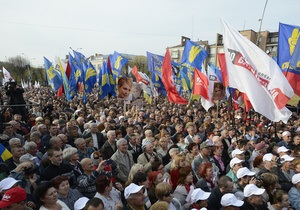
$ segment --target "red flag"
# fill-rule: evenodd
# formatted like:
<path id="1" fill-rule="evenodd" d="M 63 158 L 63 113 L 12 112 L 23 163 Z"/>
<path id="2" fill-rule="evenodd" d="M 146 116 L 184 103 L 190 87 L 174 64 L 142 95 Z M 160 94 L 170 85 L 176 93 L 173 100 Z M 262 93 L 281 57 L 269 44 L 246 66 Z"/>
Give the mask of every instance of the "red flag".
<path id="1" fill-rule="evenodd" d="M 150 81 L 145 78 L 142 77 L 138 71 L 136 66 L 134 66 L 131 71 L 132 73 L 135 77 L 137 82 L 143 82 L 145 85 L 149 85 L 150 83 Z"/>
<path id="2" fill-rule="evenodd" d="M 193 90 L 193 94 L 198 95 L 199 95 L 207 100 L 209 100 L 209 92 L 208 94 L 209 86 L 209 82 L 207 77 L 201 72 L 196 68 L 194 70 L 194 77 Z"/>
<path id="3" fill-rule="evenodd" d="M 225 54 L 223 53 L 218 53 L 218 57 L 220 68 L 220 69 L 222 76 L 223 80 L 223 84 L 226 88 L 227 87 L 229 86 L 228 79 L 228 74 L 226 65 Z"/>
<path id="4" fill-rule="evenodd" d="M 176 89 L 176 87 L 173 80 L 173 74 L 172 70 L 171 59 L 170 55 L 169 50 L 167 50 L 165 55 L 162 67 L 162 81 L 168 94 L 168 100 L 174 103 L 187 105 L 188 103 L 188 101 L 184 98 L 181 97 Z"/>
<path id="5" fill-rule="evenodd" d="M 63 95 L 64 91 L 64 87 L 62 84 L 59 89 L 57 91 L 57 96 L 61 97 Z"/>
<path id="6" fill-rule="evenodd" d="M 241 92 L 241 95 L 244 101 L 245 111 L 248 112 L 252 107 L 252 105 L 247 95 L 247 94 Z"/>
<path id="7" fill-rule="evenodd" d="M 65 72 L 68 79 L 70 78 L 71 67 L 70 66 L 69 61 L 67 64 L 66 71 L 67 72 Z"/>
<path id="8" fill-rule="evenodd" d="M 300 75 L 298 74 L 296 74 L 292 72 L 287 71 L 289 72 L 286 72 L 284 73 L 286 77 L 286 78 L 290 84 L 293 89 L 295 94 L 299 96 L 300 96 Z"/>

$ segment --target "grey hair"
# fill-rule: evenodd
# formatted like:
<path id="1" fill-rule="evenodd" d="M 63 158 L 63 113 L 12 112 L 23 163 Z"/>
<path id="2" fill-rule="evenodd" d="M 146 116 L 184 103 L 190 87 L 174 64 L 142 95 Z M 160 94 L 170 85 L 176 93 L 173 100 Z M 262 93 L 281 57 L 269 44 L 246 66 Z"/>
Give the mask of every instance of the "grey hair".
<path id="1" fill-rule="evenodd" d="M 128 143 L 128 141 L 126 139 L 122 138 L 120 138 L 116 143 L 116 144 L 118 148 L 120 144 L 125 142 Z"/>
<path id="2" fill-rule="evenodd" d="M 97 124 L 95 123 L 90 123 L 89 126 L 90 129 L 95 126 L 97 126 Z"/>
<path id="3" fill-rule="evenodd" d="M 13 145 L 11 144 L 16 143 L 18 142 L 21 143 L 21 140 L 18 138 L 11 138 L 9 141 L 9 145 Z"/>
<path id="4" fill-rule="evenodd" d="M 41 138 L 42 136 L 40 132 L 39 131 L 35 131 L 31 133 L 30 136 L 31 137 Z"/>
<path id="5" fill-rule="evenodd" d="M 83 138 L 77 138 L 74 142 L 75 145 L 77 145 L 82 141 L 86 142 L 85 141 Z"/>
<path id="6" fill-rule="evenodd" d="M 66 160 L 70 159 L 70 158 L 73 154 L 77 153 L 78 150 L 76 149 L 78 148 L 70 147 L 63 150 L 63 159 L 68 159 Z"/>
<path id="7" fill-rule="evenodd" d="M 56 141 L 60 139 L 59 137 L 55 136 L 53 137 L 49 140 L 49 144 L 52 146 Z"/>
<path id="8" fill-rule="evenodd" d="M 26 142 L 24 146 L 24 149 L 26 153 L 28 150 L 35 149 L 37 148 L 37 144 L 34 142 Z"/>

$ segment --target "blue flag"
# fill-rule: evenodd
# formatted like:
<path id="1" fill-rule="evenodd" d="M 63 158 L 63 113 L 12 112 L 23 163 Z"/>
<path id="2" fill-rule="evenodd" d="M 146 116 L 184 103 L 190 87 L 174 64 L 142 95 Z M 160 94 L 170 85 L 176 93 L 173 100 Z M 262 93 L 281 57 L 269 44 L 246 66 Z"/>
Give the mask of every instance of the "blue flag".
<path id="1" fill-rule="evenodd" d="M 108 62 L 103 62 L 102 66 L 100 70 L 99 77 L 100 94 L 100 98 L 102 99 L 114 90 L 114 83 L 113 78 L 108 66 Z"/>
<path id="2" fill-rule="evenodd" d="M 189 66 L 197 68 L 199 70 L 203 69 L 202 68 L 202 64 L 204 60 L 207 56 L 208 54 L 206 50 L 198 44 L 193 42 L 189 40 L 186 40 L 186 42 L 182 56 L 182 58 L 181 63 L 189 65 Z M 193 72 L 193 68 L 192 69 Z"/>
<path id="3" fill-rule="evenodd" d="M 63 83 L 63 81 L 61 75 L 59 71 L 55 70 L 51 62 L 45 57 L 44 58 L 44 63 L 46 71 L 46 75 L 47 77 L 48 83 L 52 88 L 52 89 L 56 91 L 60 88 Z"/>
<path id="4" fill-rule="evenodd" d="M 115 51 L 113 55 L 110 56 L 110 61 L 112 73 L 114 77 L 114 78 L 118 78 L 120 76 L 122 68 L 127 62 L 128 64 L 128 60 L 120 54 L 119 53 Z"/>
<path id="5" fill-rule="evenodd" d="M 79 91 L 78 84 L 79 81 L 82 81 L 82 74 L 81 76 L 82 71 L 80 69 L 77 65 L 77 63 L 73 56 L 69 53 L 69 61 L 71 69 L 69 81 L 69 90 L 70 98 L 73 98 L 78 92 Z"/>
<path id="6" fill-rule="evenodd" d="M 296 45 L 294 49 L 294 51 L 291 57 L 290 65 L 294 70 L 295 72 L 296 70 L 297 74 L 300 74 L 300 44 L 299 37 Z"/>
<path id="7" fill-rule="evenodd" d="M 279 66 L 283 72 L 288 71 L 299 75 L 299 71 L 295 70 L 290 64 L 290 62 L 296 46 L 300 32 L 300 26 L 289 25 L 287 24 L 279 23 L 278 45 L 278 57 L 277 62 Z M 297 51 L 296 54 L 297 56 Z M 299 57 L 298 60 L 299 62 Z"/>
<path id="8" fill-rule="evenodd" d="M 164 86 L 160 77 L 154 72 L 152 72 L 152 75 L 151 80 L 154 86 L 157 90 L 157 92 L 163 96 L 167 96 L 167 92 Z"/>
<path id="9" fill-rule="evenodd" d="M 84 84 L 85 92 L 90 93 L 91 93 L 93 88 L 97 81 L 97 73 L 94 67 L 91 63 L 92 62 L 86 61 L 83 65 L 85 75 L 84 78 Z"/>
<path id="10" fill-rule="evenodd" d="M 164 58 L 164 57 L 159 55 L 153 54 L 149 52 L 147 52 L 148 69 L 150 72 L 154 73 L 160 77 L 158 78 L 162 78 L 162 66 Z"/>
<path id="11" fill-rule="evenodd" d="M 0 162 L 4 162 L 12 157 L 14 156 L 9 152 L 10 151 L 6 148 L 0 143 Z"/>
<path id="12" fill-rule="evenodd" d="M 83 54 L 74 50 L 73 51 L 74 57 L 76 61 L 78 67 L 82 70 L 83 70 L 83 65 L 87 59 L 85 57 Z"/>
<path id="13" fill-rule="evenodd" d="M 222 74 L 219 68 L 215 66 L 211 63 L 209 63 L 209 65 L 214 72 L 215 74 L 218 78 L 221 83 L 223 83 L 222 76 Z"/>

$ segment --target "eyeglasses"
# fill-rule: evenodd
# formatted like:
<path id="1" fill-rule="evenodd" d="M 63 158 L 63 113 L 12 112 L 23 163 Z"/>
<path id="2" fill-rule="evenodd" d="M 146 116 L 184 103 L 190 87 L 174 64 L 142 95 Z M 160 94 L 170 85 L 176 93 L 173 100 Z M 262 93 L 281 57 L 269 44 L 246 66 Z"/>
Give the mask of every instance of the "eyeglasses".
<path id="1" fill-rule="evenodd" d="M 173 194 L 173 190 L 171 190 L 167 192 L 163 195 L 166 197 L 168 197 Z"/>

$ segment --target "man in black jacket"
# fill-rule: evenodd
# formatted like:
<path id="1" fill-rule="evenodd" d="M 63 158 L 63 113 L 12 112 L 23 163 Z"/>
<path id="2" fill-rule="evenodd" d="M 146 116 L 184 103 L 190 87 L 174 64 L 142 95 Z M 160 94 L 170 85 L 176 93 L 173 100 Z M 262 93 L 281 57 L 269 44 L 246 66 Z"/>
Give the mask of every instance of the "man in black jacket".
<path id="1" fill-rule="evenodd" d="M 268 209 L 266 203 L 263 202 L 263 197 L 262 195 L 265 191 L 265 189 L 259 188 L 256 185 L 252 184 L 248 184 L 244 189 L 244 203 L 240 208 L 240 210 L 266 210 Z"/>

